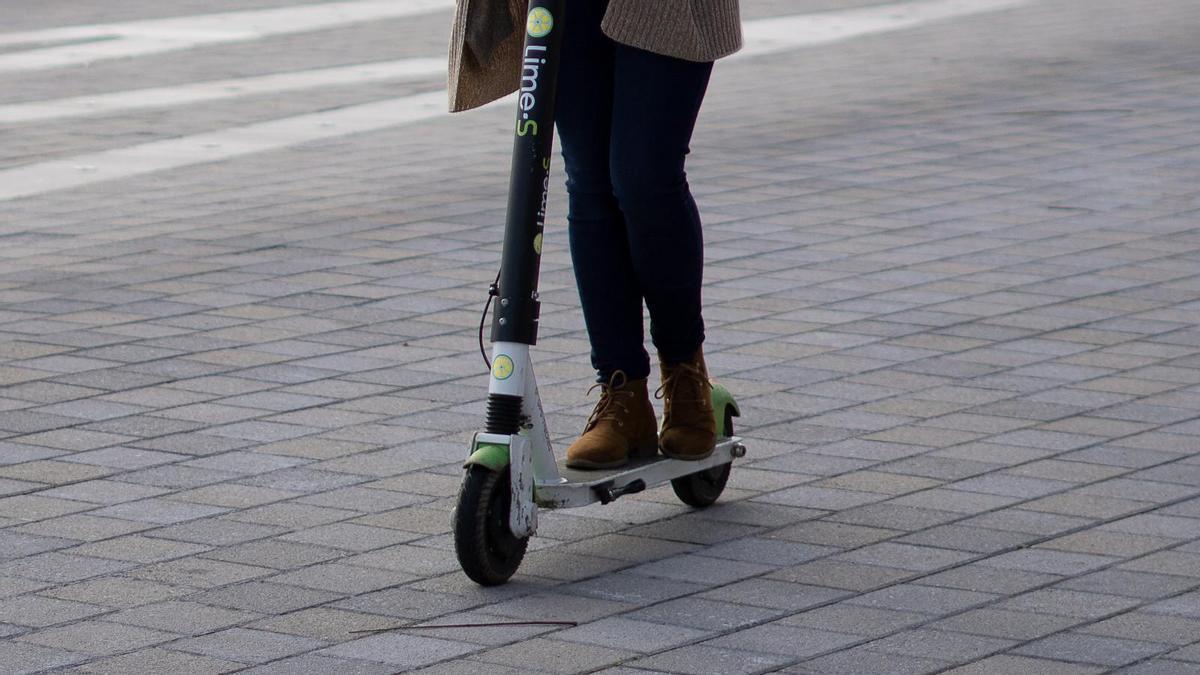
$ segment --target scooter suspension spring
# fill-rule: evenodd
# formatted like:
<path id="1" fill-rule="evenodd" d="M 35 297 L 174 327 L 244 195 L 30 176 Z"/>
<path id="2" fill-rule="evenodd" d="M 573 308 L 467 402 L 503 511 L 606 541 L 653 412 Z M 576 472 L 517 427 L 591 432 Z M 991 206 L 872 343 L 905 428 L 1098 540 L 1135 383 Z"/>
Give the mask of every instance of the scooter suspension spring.
<path id="1" fill-rule="evenodd" d="M 521 423 L 521 406 L 522 400 L 520 396 L 516 396 L 492 393 L 488 395 L 487 406 L 486 431 L 493 434 L 510 435 L 518 433 Z"/>

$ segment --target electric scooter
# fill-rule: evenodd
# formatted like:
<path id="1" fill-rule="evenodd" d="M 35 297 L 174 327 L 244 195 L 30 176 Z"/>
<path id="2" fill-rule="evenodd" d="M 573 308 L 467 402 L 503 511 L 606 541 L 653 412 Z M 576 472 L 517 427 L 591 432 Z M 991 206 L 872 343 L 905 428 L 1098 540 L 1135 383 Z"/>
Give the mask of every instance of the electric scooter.
<path id="1" fill-rule="evenodd" d="M 734 459 L 745 455 L 746 449 L 733 430 L 733 418 L 741 413 L 727 389 L 714 382 L 712 392 L 718 438 L 711 456 L 691 462 L 661 457 L 631 459 L 627 465 L 613 470 L 573 470 L 557 462 L 550 442 L 529 350 L 536 343 L 539 309 L 538 282 L 553 141 L 555 92 L 567 0 L 530 0 L 527 19 L 509 195 L 500 272 L 489 290 L 488 306 L 497 297 L 491 330 L 490 378 L 485 431 L 474 434 L 453 519 L 456 554 L 463 570 L 473 581 L 486 586 L 503 584 L 515 573 L 537 528 L 539 510 L 586 506 L 598 502 L 607 504 L 621 497 L 670 482 L 677 496 L 691 507 L 708 507 L 718 499 L 728 480 Z"/>

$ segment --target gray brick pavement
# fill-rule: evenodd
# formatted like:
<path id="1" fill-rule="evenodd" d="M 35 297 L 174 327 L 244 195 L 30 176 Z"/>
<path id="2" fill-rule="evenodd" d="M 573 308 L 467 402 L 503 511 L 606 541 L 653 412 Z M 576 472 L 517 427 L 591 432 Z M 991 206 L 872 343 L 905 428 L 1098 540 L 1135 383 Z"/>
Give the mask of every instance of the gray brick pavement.
<path id="1" fill-rule="evenodd" d="M 706 222 L 708 348 L 713 372 L 738 395 L 751 454 L 736 470 L 720 507 L 691 513 L 660 489 L 599 509 L 547 514 L 522 571 L 505 589 L 477 589 L 457 571 L 448 532 L 462 449 L 480 417 L 483 392 L 473 337 L 481 298 L 496 264 L 507 167 L 507 110 L 496 109 L 0 203 L 0 660 L 6 672 L 480 672 L 733 672 L 1186 673 L 1200 665 L 1200 421 L 1196 143 L 1200 13 L 1189 1 L 1040 0 L 1015 9 L 719 65 L 688 167 Z M 449 14 L 441 13 L 35 73 L 0 73 L 0 104 L 442 53 Z M 431 79 L 336 87 L 14 127 L 0 152 L 0 169 L 437 88 Z M 561 447 L 587 415 L 588 352 L 562 229 L 565 200 L 554 190 L 542 273 L 543 329 L 537 354 L 551 426 Z M 286 4 L 280 0 L 175 1 L 93 8 L 32 7 L 4 31 Z M 413 623 L 491 622 L 533 618 L 579 621 L 579 626 L 355 632 Z M 859 0 L 744 0 L 747 18 L 860 6 Z"/>

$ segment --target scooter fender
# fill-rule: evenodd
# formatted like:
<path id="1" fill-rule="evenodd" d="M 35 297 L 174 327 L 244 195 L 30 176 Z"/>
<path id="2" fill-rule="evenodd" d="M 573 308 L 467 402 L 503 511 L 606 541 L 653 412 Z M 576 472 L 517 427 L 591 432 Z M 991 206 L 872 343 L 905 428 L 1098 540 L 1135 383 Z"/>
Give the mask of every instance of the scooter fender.
<path id="1" fill-rule="evenodd" d="M 510 464 L 509 446 L 495 443 L 479 443 L 464 464 L 464 469 L 473 465 L 482 466 L 496 472 L 500 472 Z"/>
<path id="2" fill-rule="evenodd" d="M 716 428 L 720 433 L 724 433 L 724 414 L 727 407 L 731 408 L 734 417 L 740 416 L 740 410 L 734 398 L 729 390 L 719 383 L 712 382 L 712 399 Z"/>

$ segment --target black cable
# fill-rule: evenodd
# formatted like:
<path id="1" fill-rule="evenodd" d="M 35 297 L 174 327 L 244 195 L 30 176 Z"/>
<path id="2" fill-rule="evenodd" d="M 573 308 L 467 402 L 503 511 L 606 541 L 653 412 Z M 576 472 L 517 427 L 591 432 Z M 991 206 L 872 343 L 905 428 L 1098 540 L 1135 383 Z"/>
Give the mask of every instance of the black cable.
<path id="1" fill-rule="evenodd" d="M 494 297 L 498 296 L 499 292 L 498 288 L 501 272 L 498 270 L 495 280 L 489 287 L 488 292 L 488 298 L 482 313 L 478 333 L 478 337 L 480 352 L 486 365 L 488 371 L 491 372 L 491 364 L 485 348 L 483 334 L 487 316 Z"/>

